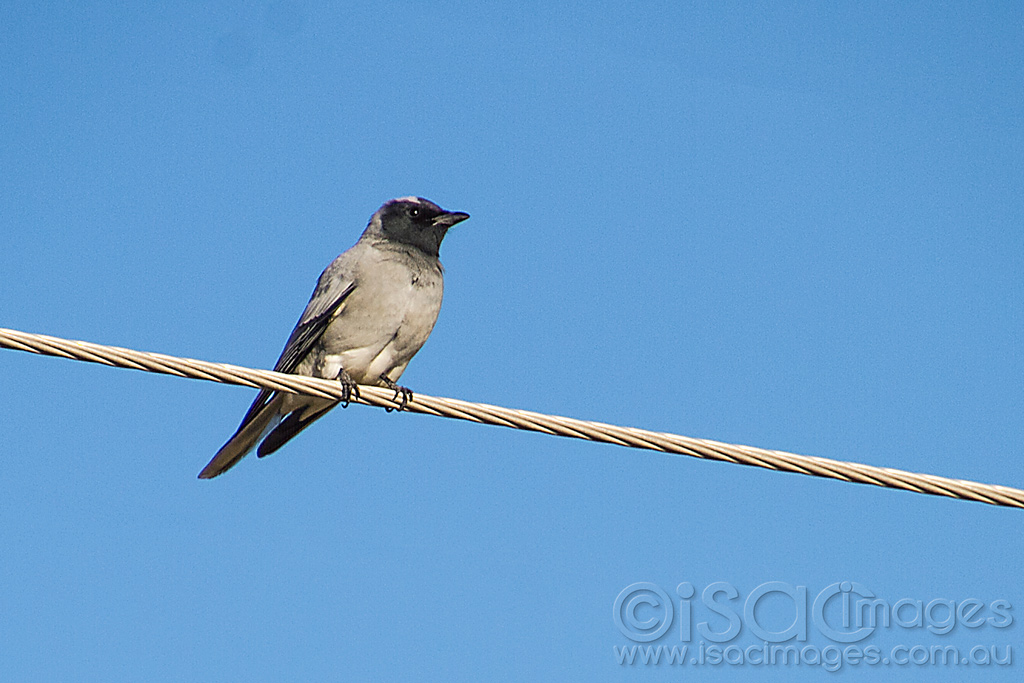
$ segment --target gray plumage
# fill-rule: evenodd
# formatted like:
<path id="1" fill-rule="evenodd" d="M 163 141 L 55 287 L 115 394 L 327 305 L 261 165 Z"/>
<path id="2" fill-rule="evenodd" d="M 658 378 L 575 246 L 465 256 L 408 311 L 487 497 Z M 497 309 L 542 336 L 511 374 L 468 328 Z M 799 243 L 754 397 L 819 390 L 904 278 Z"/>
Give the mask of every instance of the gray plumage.
<path id="1" fill-rule="evenodd" d="M 334 260 L 321 275 L 310 300 L 275 366 L 276 371 L 333 379 L 359 384 L 388 386 L 407 393 L 395 384 L 408 364 L 427 339 L 437 319 L 443 295 L 443 273 L 438 250 L 449 227 L 469 217 L 466 213 L 446 211 L 424 198 L 406 197 L 389 201 L 375 213 L 357 243 Z M 236 431 L 198 476 L 205 479 L 215 477 L 232 467 L 258 444 L 260 458 L 273 452 L 338 403 L 334 401 L 262 389 Z"/>

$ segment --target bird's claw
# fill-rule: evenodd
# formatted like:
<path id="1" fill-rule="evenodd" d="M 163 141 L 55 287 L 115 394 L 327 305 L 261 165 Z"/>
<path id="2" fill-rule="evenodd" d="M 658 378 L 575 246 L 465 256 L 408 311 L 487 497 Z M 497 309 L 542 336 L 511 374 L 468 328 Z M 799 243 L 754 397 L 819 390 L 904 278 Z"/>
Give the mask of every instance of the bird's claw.
<path id="1" fill-rule="evenodd" d="M 388 388 L 395 391 L 395 395 L 392 400 L 399 404 L 395 407 L 385 407 L 385 411 L 389 413 L 395 410 L 404 411 L 408 404 L 414 397 L 413 391 L 404 386 L 400 386 L 385 375 L 381 375 L 380 379 L 385 385 Z"/>
<path id="2" fill-rule="evenodd" d="M 343 368 L 337 377 L 342 387 L 341 403 L 343 408 L 347 408 L 351 401 L 361 399 L 358 385 Z"/>

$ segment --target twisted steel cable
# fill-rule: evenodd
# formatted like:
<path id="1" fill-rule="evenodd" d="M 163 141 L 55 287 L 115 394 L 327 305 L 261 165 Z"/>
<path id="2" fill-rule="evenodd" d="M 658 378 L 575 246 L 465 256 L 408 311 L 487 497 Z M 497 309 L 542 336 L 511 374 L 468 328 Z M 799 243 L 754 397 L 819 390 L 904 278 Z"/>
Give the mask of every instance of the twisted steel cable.
<path id="1" fill-rule="evenodd" d="M 414 412 L 544 433 L 796 473 L 1024 509 L 1024 491 L 1008 487 L 809 456 L 619 426 L 416 393 L 405 409 Z M 341 400 L 342 386 L 335 381 L 139 351 L 0 328 L 0 347 L 151 372 Z M 394 392 L 384 388 L 364 385 L 359 388 L 359 402 L 380 407 L 395 408 Z"/>

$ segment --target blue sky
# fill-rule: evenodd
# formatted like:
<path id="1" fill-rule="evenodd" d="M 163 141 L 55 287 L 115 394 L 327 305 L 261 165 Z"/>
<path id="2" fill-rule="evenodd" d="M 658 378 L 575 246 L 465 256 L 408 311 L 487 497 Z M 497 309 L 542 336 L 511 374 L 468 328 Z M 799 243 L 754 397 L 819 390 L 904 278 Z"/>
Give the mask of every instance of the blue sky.
<path id="1" fill-rule="evenodd" d="M 353 242 L 384 199 L 415 193 L 471 215 L 445 241 L 446 301 L 433 335 L 402 378 L 413 390 L 733 442 L 1021 487 L 1024 393 L 1024 11 L 1019 3 L 696 4 L 406 3 L 55 3 L 14 1 L 0 7 L 0 326 L 254 367 L 272 367 L 323 266 Z M 678 680 L 821 680 L 821 665 L 620 664 L 615 653 L 636 645 L 705 647 L 696 624 L 723 633 L 730 622 L 699 599 L 716 582 L 735 587 L 734 612 L 765 583 L 807 589 L 806 607 L 842 581 L 895 603 L 940 600 L 934 621 L 977 600 L 983 622 L 965 615 L 949 633 L 892 623 L 858 644 L 888 654 L 897 647 L 1013 648 L 1011 665 L 841 665 L 850 678 L 1019 680 L 1023 557 L 1020 511 L 354 406 L 333 412 L 269 459 L 248 458 L 226 476 L 204 483 L 195 475 L 236 427 L 254 391 L 0 350 L 0 678 L 14 680 Z M 656 591 L 612 618 L 616 597 L 652 583 L 674 603 L 667 635 L 641 644 L 627 631 L 669 619 Z M 761 601 L 757 619 L 779 633 L 795 618 L 795 601 L 776 591 Z M 761 643 L 747 620 L 731 654 Z M 804 648 L 836 646 L 812 625 Z M 688 607 L 694 630 L 687 641 L 679 628 Z"/>

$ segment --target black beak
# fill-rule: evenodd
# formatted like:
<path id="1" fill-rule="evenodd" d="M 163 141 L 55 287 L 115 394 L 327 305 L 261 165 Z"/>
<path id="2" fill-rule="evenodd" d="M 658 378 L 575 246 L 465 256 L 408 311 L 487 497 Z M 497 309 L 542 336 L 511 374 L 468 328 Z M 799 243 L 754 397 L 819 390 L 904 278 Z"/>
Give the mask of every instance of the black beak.
<path id="1" fill-rule="evenodd" d="M 449 228 L 456 224 L 469 218 L 469 214 L 462 212 L 445 212 L 433 219 L 433 226 L 442 226 Z"/>

